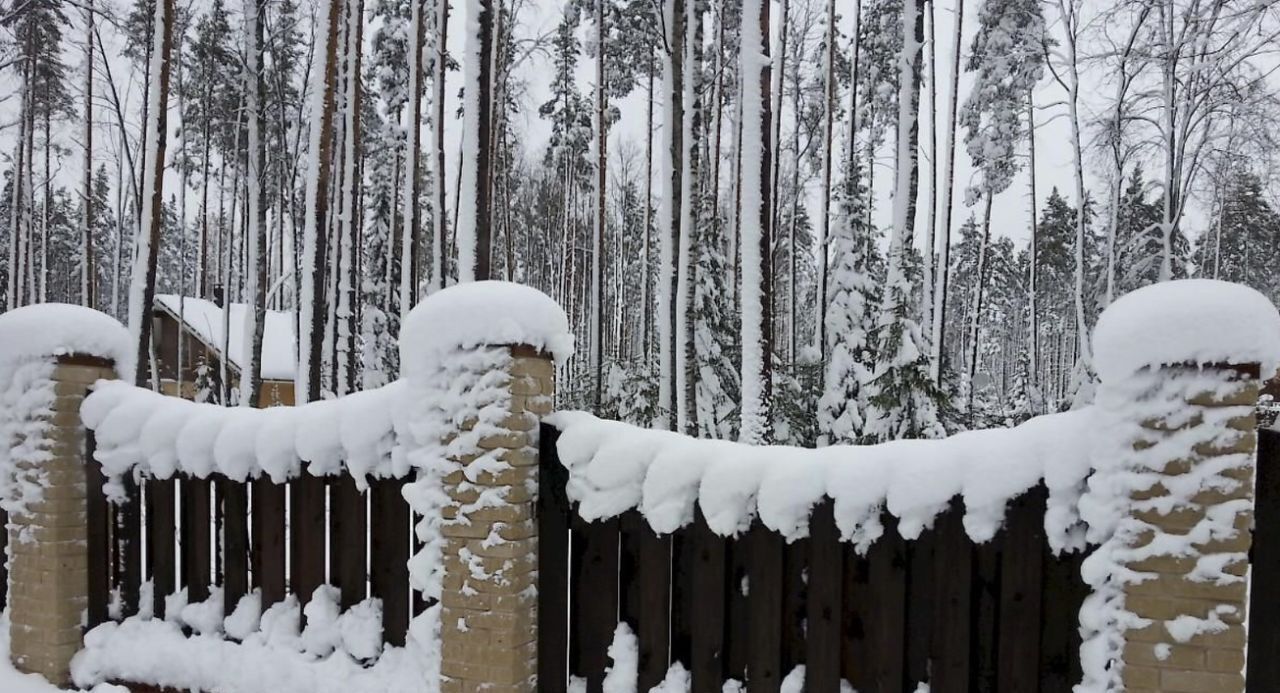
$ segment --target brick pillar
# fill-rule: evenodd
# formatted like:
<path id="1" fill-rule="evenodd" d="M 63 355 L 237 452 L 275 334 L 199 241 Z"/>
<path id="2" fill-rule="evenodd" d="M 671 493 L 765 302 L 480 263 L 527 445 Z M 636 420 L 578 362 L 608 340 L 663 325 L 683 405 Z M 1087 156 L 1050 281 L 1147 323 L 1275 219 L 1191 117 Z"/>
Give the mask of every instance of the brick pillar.
<path id="1" fill-rule="evenodd" d="M 1135 503 L 1171 497 L 1170 489 L 1184 488 L 1198 476 L 1234 487 L 1200 491 L 1168 512 L 1135 509 L 1134 517 L 1152 526 L 1136 540 L 1139 549 L 1161 533 L 1178 542 L 1197 529 L 1202 532 L 1211 525 L 1217 528 L 1216 538 L 1190 542 L 1201 558 L 1180 556 L 1161 551 L 1126 566 L 1144 574 L 1145 579 L 1125 586 L 1125 610 L 1151 623 L 1125 632 L 1123 682 L 1128 693 L 1164 692 L 1191 693 L 1244 693 L 1247 592 L 1246 577 L 1251 539 L 1253 476 L 1257 438 L 1254 408 L 1259 396 L 1258 367 L 1213 367 L 1233 382 L 1222 391 L 1191 396 L 1176 420 L 1163 418 L 1142 424 L 1151 436 L 1134 447 L 1141 449 L 1191 434 L 1197 442 L 1188 458 L 1171 460 L 1159 474 L 1160 481 L 1149 490 L 1130 494 Z M 1203 632 L 1182 640 L 1174 637 L 1178 620 L 1207 619 L 1211 622 L 1221 619 Z M 1168 377 L 1179 378 L 1179 368 L 1165 368 Z"/>
<path id="2" fill-rule="evenodd" d="M 88 599 L 85 451 L 85 430 L 79 416 L 81 402 L 94 381 L 117 377 L 110 361 L 75 355 L 59 357 L 53 372 L 55 401 L 45 446 L 52 458 L 39 464 L 19 463 L 19 473 L 43 480 L 43 499 L 27 503 L 27 512 L 13 515 L 10 520 L 11 582 L 9 595 L 11 658 L 15 666 L 22 671 L 40 674 L 53 683 L 62 685 L 70 682 L 70 661 L 82 644 L 82 626 Z"/>
<path id="3" fill-rule="evenodd" d="M 452 461 L 461 465 L 484 464 L 487 471 L 469 474 L 456 470 L 444 480 L 451 504 L 443 509 L 444 565 L 441 624 L 443 693 L 533 693 L 536 689 L 536 592 L 537 540 L 534 512 L 538 479 L 537 451 L 538 421 L 552 410 L 555 383 L 552 358 L 529 347 L 511 346 L 509 406 L 498 429 L 477 439 L 477 452 Z M 477 503 L 482 494 L 489 497 L 496 488 L 504 501 Z M 493 467 L 493 459 L 508 463 Z"/>

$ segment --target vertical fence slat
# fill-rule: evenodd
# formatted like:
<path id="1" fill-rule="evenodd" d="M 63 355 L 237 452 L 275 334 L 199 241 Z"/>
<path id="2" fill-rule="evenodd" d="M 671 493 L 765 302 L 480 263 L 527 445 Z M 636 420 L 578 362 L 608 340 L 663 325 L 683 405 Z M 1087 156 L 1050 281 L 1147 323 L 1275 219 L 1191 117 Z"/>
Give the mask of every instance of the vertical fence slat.
<path id="1" fill-rule="evenodd" d="M 224 604 L 224 611 L 227 616 L 233 613 L 240 600 L 248 591 L 249 565 L 249 513 L 248 482 L 239 482 L 225 478 L 218 478 L 224 516 L 222 540 Z"/>
<path id="2" fill-rule="evenodd" d="M 873 685 L 873 673 L 870 665 L 871 657 L 869 632 L 871 601 L 869 562 L 866 556 L 858 554 L 853 544 L 845 543 L 843 551 L 844 571 L 845 575 L 843 596 L 844 608 L 842 623 L 842 676 L 858 691 L 869 691 Z"/>
<path id="3" fill-rule="evenodd" d="M 543 423 L 540 432 L 539 444 L 538 549 L 538 588 L 537 592 L 538 614 L 538 690 L 547 693 L 566 693 L 568 688 L 567 669 L 569 635 L 569 508 L 565 492 L 568 471 L 559 463 L 556 453 L 557 429 Z"/>
<path id="4" fill-rule="evenodd" d="M 1000 593 L 1001 546 L 1006 532 L 1002 530 L 992 540 L 977 546 L 975 553 L 973 617 L 974 625 L 971 643 L 973 650 L 972 670 L 973 684 L 969 690 L 997 691 L 998 679 L 997 664 Z"/>
<path id="5" fill-rule="evenodd" d="M 1274 597 L 1280 590 L 1280 432 L 1262 429 L 1259 433 L 1256 480 L 1254 529 L 1251 556 L 1251 598 L 1249 608 L 1249 652 L 1280 653 L 1280 601 Z M 1280 656 L 1249 656 L 1247 667 L 1248 693 L 1280 690 Z"/>
<path id="6" fill-rule="evenodd" d="M 726 640 L 725 645 L 726 677 L 742 681 L 746 681 L 746 670 L 749 657 L 748 649 L 749 633 L 749 610 L 747 606 L 747 595 L 742 591 L 747 579 L 747 567 L 749 563 L 749 548 L 743 536 L 734 538 L 730 538 L 726 541 L 728 584 L 726 589 L 727 593 Z"/>
<path id="7" fill-rule="evenodd" d="M 748 532 L 747 540 L 750 544 L 750 562 L 748 568 L 748 598 L 750 624 L 748 674 L 748 693 L 778 693 L 783 675 L 782 671 L 784 575 L 784 541 L 781 535 L 770 530 L 757 520 Z"/>
<path id="8" fill-rule="evenodd" d="M 383 641 L 396 647 L 404 644 L 409 622 L 410 610 L 407 561 L 409 557 L 410 512 L 408 504 L 402 495 L 405 479 L 376 479 L 371 482 L 370 492 L 372 529 L 371 544 L 371 574 L 373 595 L 383 601 Z"/>
<path id="9" fill-rule="evenodd" d="M 810 543 L 808 537 L 784 544 L 782 659 L 781 675 L 785 677 L 795 666 L 803 664 L 806 660 L 805 616 L 806 588 L 805 577 L 808 570 Z"/>
<path id="10" fill-rule="evenodd" d="M 810 556 L 808 569 L 806 666 L 805 673 L 805 689 L 807 693 L 840 693 L 840 660 L 843 566 L 839 532 L 834 519 L 834 502 L 825 498 L 813 511 L 810 520 Z"/>
<path id="11" fill-rule="evenodd" d="M 1055 556 L 1046 541 L 1041 548 L 1044 562 L 1043 595 L 1040 622 L 1039 693 L 1069 693 L 1080 680 L 1078 614 L 1087 590 L 1079 572 L 1084 555 L 1076 552 Z"/>
<path id="12" fill-rule="evenodd" d="M 577 646 L 580 656 L 580 671 L 574 672 L 586 679 L 588 693 L 600 693 L 603 689 L 603 676 L 610 663 L 608 652 L 618 621 L 618 560 L 619 524 L 617 518 L 604 521 L 575 522 L 573 540 L 581 543 L 581 560 L 573 577 L 579 615 Z"/>
<path id="13" fill-rule="evenodd" d="M 315 476 L 304 470 L 298 477 L 290 482 L 290 581 L 291 590 L 304 605 L 309 601 L 315 590 L 325 582 L 325 561 L 326 539 L 325 514 L 325 480 Z"/>
<path id="14" fill-rule="evenodd" d="M 621 524 L 623 529 L 620 572 L 622 588 L 620 610 L 624 619 L 631 625 L 639 640 L 638 677 L 638 690 L 647 691 L 661 683 L 668 670 L 668 651 L 670 640 L 669 608 L 671 571 L 671 535 L 657 536 L 640 513 L 634 510 L 622 515 Z"/>
<path id="15" fill-rule="evenodd" d="M 953 500 L 949 508 L 935 520 L 936 543 L 933 557 L 934 591 L 931 637 L 931 693 L 966 693 L 970 690 L 971 654 L 970 648 L 973 553 L 973 547 L 963 527 L 963 504 L 958 498 Z"/>
<path id="16" fill-rule="evenodd" d="M 210 484 L 208 479 L 184 477 L 179 482 L 182 504 L 181 532 L 182 536 L 182 572 L 189 603 L 203 602 L 209 595 L 211 565 L 210 552 L 210 528 L 212 520 L 212 509 L 210 499 Z"/>
<path id="17" fill-rule="evenodd" d="M 263 476 L 253 481 L 252 502 L 252 556 L 254 585 L 261 591 L 262 611 L 283 600 L 286 591 L 285 502 L 285 486 L 273 483 L 270 478 Z"/>
<path id="18" fill-rule="evenodd" d="M 1045 543 L 1044 516 L 1046 511 L 1047 491 L 1042 487 L 1037 487 L 1014 500 L 1007 511 L 1004 543 L 1001 554 L 1001 601 L 999 610 L 998 663 L 999 690 L 1003 693 L 1037 693 L 1039 682 L 1040 627 L 1043 568 L 1043 547 Z"/>
<path id="19" fill-rule="evenodd" d="M 863 693 L 893 693 L 904 690 L 907 581 L 905 543 L 898 531 L 896 518 L 884 513 L 884 533 L 868 550 L 870 599 L 868 626 L 870 666 L 872 673 L 871 687 Z"/>
<path id="20" fill-rule="evenodd" d="M 158 618 L 165 618 L 165 598 L 175 592 L 177 567 L 176 552 L 177 526 L 175 505 L 176 491 L 174 478 L 164 479 L 151 479 L 146 482 L 147 498 L 147 541 L 148 565 L 152 587 L 153 614 Z"/>
<path id="21" fill-rule="evenodd" d="M 690 667 L 693 693 L 720 691 L 724 678 L 724 662 L 726 562 L 725 539 L 715 534 L 709 527 L 700 509 L 696 513 L 695 522 L 685 530 L 691 564 L 689 573 L 688 596 L 691 609 L 689 613 Z"/>
<path id="22" fill-rule="evenodd" d="M 914 691 L 918 684 L 930 681 L 931 677 L 929 664 L 934 605 L 934 568 L 933 557 L 938 538 L 936 529 L 927 529 L 915 540 L 907 543 L 908 579 L 907 589 L 906 656 L 907 691 Z"/>
<path id="23" fill-rule="evenodd" d="M 691 543 L 688 539 L 688 527 L 674 533 L 671 538 L 671 553 L 672 557 L 670 611 L 670 658 L 672 663 L 679 662 L 689 669 L 692 658 L 692 644 L 690 636 L 690 625 L 693 610 L 691 599 L 692 572 L 694 561 Z"/>
<path id="24" fill-rule="evenodd" d="M 138 609 L 142 570 L 141 491 L 138 485 L 131 475 L 125 475 L 123 482 L 125 499 L 119 503 L 115 513 L 116 527 L 115 538 L 115 553 L 119 562 L 117 586 L 120 590 L 123 616 L 130 616 L 136 614 Z"/>
<path id="25" fill-rule="evenodd" d="M 100 463 L 95 458 L 96 440 L 93 431 L 86 431 L 86 500 L 88 585 L 87 624 L 90 629 L 108 620 L 110 559 L 108 528 L 110 522 L 107 502 L 103 490 L 105 479 Z M 0 585 L 0 590 L 7 589 L 7 575 L 5 580 Z M 7 542 L 8 532 L 6 527 L 3 538 Z"/>
<path id="26" fill-rule="evenodd" d="M 349 474 L 341 474 L 331 483 L 332 507 L 331 513 L 335 529 L 331 549 L 335 562 L 332 581 L 339 587 L 341 607 L 345 610 L 357 604 L 367 596 L 367 578 L 366 561 L 368 529 L 367 522 L 366 495 L 357 488 L 354 478 Z M 403 540 L 407 548 L 408 538 L 402 530 L 396 534 L 397 540 Z M 404 516 L 403 521 L 406 531 L 408 518 Z"/>

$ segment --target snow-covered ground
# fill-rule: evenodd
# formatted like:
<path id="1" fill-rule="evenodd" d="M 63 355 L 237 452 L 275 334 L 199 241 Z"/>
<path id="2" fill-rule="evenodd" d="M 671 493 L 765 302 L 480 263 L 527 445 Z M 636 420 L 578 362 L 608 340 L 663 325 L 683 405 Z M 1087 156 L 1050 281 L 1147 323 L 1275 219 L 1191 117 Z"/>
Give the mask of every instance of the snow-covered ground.
<path id="1" fill-rule="evenodd" d="M 9 618 L 7 610 L 0 612 L 0 691 L 7 693 L 65 693 L 65 690 L 53 685 L 39 675 L 21 673 L 14 668 L 10 660 Z M 91 689 L 95 693 L 128 693 L 128 689 L 118 686 L 101 684 Z"/>

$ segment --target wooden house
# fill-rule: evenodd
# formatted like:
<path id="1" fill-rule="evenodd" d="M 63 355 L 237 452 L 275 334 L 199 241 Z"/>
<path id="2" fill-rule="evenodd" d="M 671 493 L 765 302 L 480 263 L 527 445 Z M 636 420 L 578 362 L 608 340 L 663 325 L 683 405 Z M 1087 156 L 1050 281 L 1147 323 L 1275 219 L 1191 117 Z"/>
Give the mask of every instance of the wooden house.
<path id="1" fill-rule="evenodd" d="M 156 296 L 153 317 L 153 334 L 157 365 L 163 393 L 216 402 L 222 390 L 223 353 L 230 354 L 225 364 L 229 392 L 237 389 L 243 364 L 246 304 L 232 303 L 227 312 L 214 301 L 168 294 Z M 296 357 L 295 323 L 293 312 L 268 310 L 263 329 L 261 406 L 291 406 L 295 403 L 294 384 Z"/>

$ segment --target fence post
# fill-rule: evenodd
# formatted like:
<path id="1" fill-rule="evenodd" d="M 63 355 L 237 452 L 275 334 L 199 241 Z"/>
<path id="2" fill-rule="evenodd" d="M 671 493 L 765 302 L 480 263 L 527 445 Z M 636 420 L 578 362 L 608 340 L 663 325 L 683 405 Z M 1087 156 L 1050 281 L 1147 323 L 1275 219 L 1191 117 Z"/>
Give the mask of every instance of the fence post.
<path id="1" fill-rule="evenodd" d="M 116 378 L 112 362 L 99 358 L 81 355 L 58 356 L 52 374 L 54 400 L 43 445 L 49 457 L 40 463 L 18 462 L 17 474 L 40 482 L 40 498 L 27 501 L 25 511 L 12 514 L 8 528 L 11 554 L 10 616 L 11 660 L 22 671 L 39 674 L 58 685 L 70 683 L 70 660 L 81 647 L 83 626 L 88 600 L 88 554 L 87 541 L 85 431 L 79 415 L 82 400 L 96 380 Z"/>
<path id="2" fill-rule="evenodd" d="M 479 452 L 450 459 L 464 468 L 445 477 L 445 488 L 451 502 L 443 509 L 444 565 L 441 620 L 443 693 L 483 691 L 495 693 L 535 692 L 537 626 L 536 599 L 537 535 L 534 511 L 538 481 L 538 422 L 551 411 L 555 385 L 552 357 L 527 346 L 511 346 L 508 366 L 510 403 L 504 419 L 478 439 Z M 466 422 L 464 430 L 474 429 L 475 422 Z M 493 466 L 494 458 L 507 464 Z"/>
<path id="3" fill-rule="evenodd" d="M 1156 375 L 1166 382 L 1221 382 L 1209 391 L 1183 388 L 1184 400 L 1166 414 L 1142 422 L 1143 434 L 1133 443 L 1136 451 L 1165 445 L 1171 452 L 1190 447 L 1189 454 L 1173 455 L 1163 468 L 1154 470 L 1155 483 L 1145 490 L 1131 490 L 1132 515 L 1143 529 L 1131 540 L 1132 559 L 1124 565 L 1139 576 L 1124 586 L 1125 610 L 1139 619 L 1125 632 L 1122 677 L 1126 691 L 1241 693 L 1245 688 L 1247 575 L 1253 513 L 1253 476 L 1257 438 L 1254 408 L 1259 396 L 1259 365 L 1165 366 Z"/>

